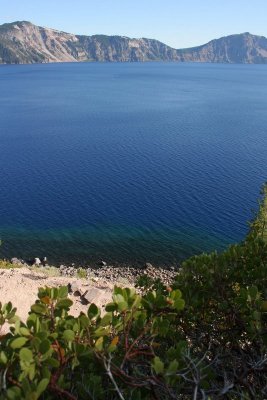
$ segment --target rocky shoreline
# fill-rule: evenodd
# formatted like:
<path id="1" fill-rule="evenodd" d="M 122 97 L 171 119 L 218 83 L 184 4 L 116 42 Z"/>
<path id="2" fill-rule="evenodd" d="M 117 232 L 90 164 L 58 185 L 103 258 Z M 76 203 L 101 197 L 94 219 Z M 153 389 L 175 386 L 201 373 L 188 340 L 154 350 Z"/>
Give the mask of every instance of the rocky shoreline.
<path id="1" fill-rule="evenodd" d="M 18 258 L 12 258 L 9 263 L 15 266 L 32 267 L 38 268 L 42 273 L 45 270 L 53 269 L 58 271 L 58 276 L 67 277 L 78 277 L 91 280 L 95 283 L 99 281 L 114 284 L 120 283 L 124 285 L 134 285 L 140 276 L 145 275 L 153 279 L 160 279 L 164 284 L 169 285 L 177 274 L 180 268 L 179 266 L 164 267 L 156 267 L 149 263 L 145 263 L 143 266 L 111 265 L 104 261 L 100 261 L 93 266 L 85 266 L 79 267 L 74 264 L 68 265 L 63 264 L 58 267 L 49 264 L 46 257 L 42 259 L 38 258 L 26 261 Z"/>
<path id="2" fill-rule="evenodd" d="M 32 262 L 27 262 L 21 259 L 15 258 L 10 260 L 0 260 L 0 302 L 4 304 L 10 301 L 17 309 L 18 315 L 24 320 L 26 320 L 31 306 L 36 300 L 39 288 L 47 286 L 52 287 L 67 286 L 69 290 L 69 296 L 73 303 L 70 311 L 72 315 L 77 316 L 82 312 L 86 314 L 89 303 L 94 303 L 103 311 L 106 304 L 111 301 L 113 289 L 115 285 L 123 287 L 135 287 L 139 277 L 145 274 L 148 278 L 159 279 L 166 285 L 170 285 L 180 269 L 174 267 L 168 268 L 159 268 L 147 263 L 140 268 L 129 266 L 117 266 L 109 265 L 103 261 L 92 267 L 78 267 L 74 265 L 67 266 L 63 265 L 58 267 L 48 264 L 47 259 L 41 259 L 37 258 Z M 8 332 L 8 326 L 4 326 L 3 331 Z M 137 291 L 142 291 L 142 287 L 138 286 Z"/>

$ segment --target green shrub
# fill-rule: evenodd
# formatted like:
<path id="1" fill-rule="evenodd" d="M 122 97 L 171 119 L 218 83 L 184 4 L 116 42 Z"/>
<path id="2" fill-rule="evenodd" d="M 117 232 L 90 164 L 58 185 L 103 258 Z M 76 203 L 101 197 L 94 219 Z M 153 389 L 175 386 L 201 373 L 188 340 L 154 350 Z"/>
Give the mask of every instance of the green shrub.
<path id="1" fill-rule="evenodd" d="M 209 399 L 255 399 L 262 400 L 267 398 L 267 288 L 266 197 L 260 203 L 260 212 L 252 225 L 248 236 L 241 244 L 232 246 L 222 254 L 214 253 L 193 257 L 185 262 L 172 287 L 166 287 L 160 282 L 143 277 L 139 280 L 143 294 L 139 295 L 134 289 L 114 287 L 113 302 L 106 305 L 104 316 L 96 305 L 91 304 L 86 313 L 76 318 L 68 314 L 71 304 L 66 287 L 56 288 L 40 288 L 38 299 L 32 307 L 26 323 L 21 322 L 16 316 L 11 304 L 0 306 L 0 327 L 6 323 L 11 324 L 10 333 L 0 336 L 0 399 L 16 400 L 57 399 L 133 400 L 168 399 L 186 400 Z"/>
<path id="2" fill-rule="evenodd" d="M 70 399 L 92 399 L 132 398 L 149 399 L 151 390 L 160 392 L 164 396 L 168 396 L 168 383 L 177 380 L 175 376 L 178 366 L 179 355 L 187 345 L 177 336 L 169 337 L 169 331 L 176 323 L 177 317 L 185 305 L 179 290 L 163 293 L 150 292 L 146 295 L 140 296 L 132 289 L 114 288 L 113 302 L 106 305 L 106 314 L 101 317 L 99 309 L 92 303 L 88 309 L 87 315 L 82 314 L 77 318 L 70 316 L 68 312 L 72 302 L 67 296 L 67 288 L 40 288 L 37 302 L 32 306 L 26 323 L 21 322 L 15 315 L 15 310 L 10 303 L 0 308 L 0 322 L 2 326 L 6 322 L 12 324 L 10 332 L 1 338 L 0 365 L 1 399 L 36 399 L 40 398 L 51 399 L 65 398 Z"/>
<path id="3" fill-rule="evenodd" d="M 87 273 L 86 269 L 82 268 L 79 268 L 77 271 L 77 277 L 82 279 L 86 279 L 87 277 Z"/>

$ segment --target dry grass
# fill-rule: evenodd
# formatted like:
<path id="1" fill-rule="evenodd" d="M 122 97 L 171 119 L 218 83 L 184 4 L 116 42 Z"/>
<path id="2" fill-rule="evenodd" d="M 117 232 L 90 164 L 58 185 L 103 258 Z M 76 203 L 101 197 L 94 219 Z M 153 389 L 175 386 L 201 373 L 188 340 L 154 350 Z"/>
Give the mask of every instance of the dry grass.
<path id="1" fill-rule="evenodd" d="M 59 268 L 52 266 L 40 266 L 42 267 L 34 266 L 26 266 L 29 270 L 37 273 L 41 273 L 48 277 L 59 277 L 61 276 Z M 9 261 L 4 260 L 0 260 L 0 269 L 11 269 L 25 267 L 25 265 L 21 264 L 13 264 Z M 85 279 L 87 278 L 87 274 L 86 269 L 80 268 L 78 268 L 76 274 L 72 277 L 74 278 L 81 279 Z"/>
<path id="2" fill-rule="evenodd" d="M 20 268 L 23 266 L 18 264 L 18 265 L 13 264 L 8 261 L 4 260 L 0 260 L 0 269 L 7 269 Z"/>
<path id="3" fill-rule="evenodd" d="M 41 273 L 48 277 L 57 277 L 61 276 L 59 269 L 59 268 L 52 266 L 44 266 L 40 267 L 36 266 L 32 266 L 28 267 L 30 271 L 32 271 L 37 273 Z"/>

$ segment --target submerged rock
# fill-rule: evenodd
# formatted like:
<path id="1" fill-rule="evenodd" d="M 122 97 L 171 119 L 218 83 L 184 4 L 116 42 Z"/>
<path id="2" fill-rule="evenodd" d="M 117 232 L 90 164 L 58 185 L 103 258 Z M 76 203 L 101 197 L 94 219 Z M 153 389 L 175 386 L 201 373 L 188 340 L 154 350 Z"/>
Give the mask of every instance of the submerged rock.
<path id="1" fill-rule="evenodd" d="M 101 261 L 97 264 L 100 266 L 104 266 L 103 267 L 107 266 L 107 263 L 105 261 Z"/>

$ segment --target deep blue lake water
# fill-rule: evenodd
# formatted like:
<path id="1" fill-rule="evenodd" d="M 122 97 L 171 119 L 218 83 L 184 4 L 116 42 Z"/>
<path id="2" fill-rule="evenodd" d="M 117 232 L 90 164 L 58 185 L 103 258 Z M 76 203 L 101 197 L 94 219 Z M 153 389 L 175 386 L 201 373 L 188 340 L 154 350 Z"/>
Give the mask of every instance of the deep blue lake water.
<path id="1" fill-rule="evenodd" d="M 60 64 L 13 66 L 0 66 L 0 236 L 3 241 L 0 251 L 0 257 L 26 257 L 47 256 L 52 262 L 91 262 L 99 259 L 131 263 L 148 261 L 157 264 L 175 263 L 193 254 L 214 249 L 221 251 L 229 244 L 241 240 L 247 232 L 248 222 L 256 209 L 261 185 L 266 181 L 267 133 L 267 65 L 228 65 L 161 63 L 97 64 Z"/>

